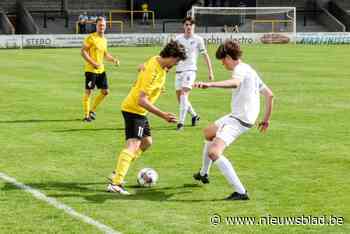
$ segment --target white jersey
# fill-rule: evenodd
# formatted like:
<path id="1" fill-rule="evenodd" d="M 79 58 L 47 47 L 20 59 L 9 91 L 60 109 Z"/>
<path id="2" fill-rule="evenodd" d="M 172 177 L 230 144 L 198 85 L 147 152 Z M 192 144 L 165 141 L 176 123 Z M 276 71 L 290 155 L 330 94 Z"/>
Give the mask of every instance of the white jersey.
<path id="1" fill-rule="evenodd" d="M 206 52 L 206 50 L 203 38 L 199 36 L 195 35 L 192 35 L 192 37 L 188 38 L 185 37 L 183 33 L 175 38 L 176 41 L 184 46 L 186 50 L 186 53 L 187 59 L 183 61 L 180 61 L 176 67 L 176 71 L 178 72 L 189 71 L 196 71 L 197 69 L 197 59 L 199 54 L 207 53 Z"/>
<path id="2" fill-rule="evenodd" d="M 235 90 L 233 89 L 231 106 L 232 110 L 232 116 L 237 118 L 242 121 L 249 124 L 254 124 L 259 114 L 260 108 L 260 91 L 266 87 L 254 69 L 250 65 L 240 62 L 234 69 L 232 74 L 233 78 L 236 78 L 240 80 L 240 86 Z"/>

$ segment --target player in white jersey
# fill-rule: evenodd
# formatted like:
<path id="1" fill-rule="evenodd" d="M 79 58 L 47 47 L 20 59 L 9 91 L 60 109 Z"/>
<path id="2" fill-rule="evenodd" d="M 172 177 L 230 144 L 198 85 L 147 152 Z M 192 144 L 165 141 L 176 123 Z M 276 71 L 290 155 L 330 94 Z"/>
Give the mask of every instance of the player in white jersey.
<path id="1" fill-rule="evenodd" d="M 224 150 L 240 136 L 254 126 L 259 114 L 260 108 L 260 93 L 265 99 L 265 111 L 263 119 L 258 125 L 258 129 L 263 133 L 268 129 L 273 105 L 273 93 L 262 81 L 254 69 L 247 64 L 243 63 L 240 59 L 242 52 L 238 43 L 233 40 L 227 41 L 217 49 L 216 58 L 220 60 L 226 69 L 232 71 L 232 78 L 224 81 L 216 82 L 198 82 L 193 85 L 197 88 L 232 88 L 231 113 L 220 118 L 214 124 L 210 124 L 204 131 L 206 141 L 203 150 L 203 156 L 202 167 L 200 171 L 194 175 L 194 179 L 202 181 L 204 183 L 209 183 L 208 175 L 212 162 L 216 164 L 229 183 L 235 190 L 230 196 L 225 199 L 230 200 L 249 200 L 248 193 L 240 181 L 231 163 L 223 154 Z"/>
<path id="2" fill-rule="evenodd" d="M 177 126 L 177 130 L 183 130 L 186 115 L 188 111 L 192 116 L 192 126 L 195 126 L 197 121 L 200 119 L 191 104 L 189 100 L 189 95 L 193 85 L 196 78 L 197 66 L 197 59 L 200 53 L 202 54 L 207 65 L 209 76 L 209 81 L 214 79 L 211 62 L 206 50 L 203 38 L 199 36 L 194 34 L 195 23 L 192 17 L 186 17 L 183 21 L 184 33 L 176 37 L 176 41 L 183 45 L 186 49 L 186 53 L 187 59 L 183 61 L 180 61 L 176 68 L 176 72 L 175 87 L 176 91 L 177 99 L 180 105 L 179 116 L 179 121 Z"/>

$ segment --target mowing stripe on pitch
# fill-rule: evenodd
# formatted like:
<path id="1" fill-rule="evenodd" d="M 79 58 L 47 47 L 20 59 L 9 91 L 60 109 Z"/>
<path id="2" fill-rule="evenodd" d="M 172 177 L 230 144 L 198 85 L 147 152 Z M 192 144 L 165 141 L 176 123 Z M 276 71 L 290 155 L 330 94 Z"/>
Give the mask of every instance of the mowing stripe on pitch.
<path id="1" fill-rule="evenodd" d="M 108 234 L 120 234 L 120 232 L 118 232 L 107 226 L 91 218 L 76 211 L 72 208 L 60 202 L 54 198 L 46 196 L 45 194 L 29 186 L 19 182 L 14 178 L 10 177 L 9 176 L 5 174 L 0 172 L 0 179 L 12 184 L 17 187 L 31 194 L 36 198 L 39 200 L 44 201 L 48 203 L 58 209 L 62 210 L 69 215 L 95 227 L 101 231 Z"/>

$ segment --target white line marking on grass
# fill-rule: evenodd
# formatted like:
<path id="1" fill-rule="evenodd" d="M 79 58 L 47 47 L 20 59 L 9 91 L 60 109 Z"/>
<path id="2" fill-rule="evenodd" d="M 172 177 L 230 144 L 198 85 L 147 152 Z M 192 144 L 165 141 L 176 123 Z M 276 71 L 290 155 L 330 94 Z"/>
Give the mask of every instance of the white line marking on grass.
<path id="1" fill-rule="evenodd" d="M 51 197 L 46 196 L 45 194 L 29 186 L 19 182 L 14 178 L 10 177 L 9 176 L 5 174 L 0 172 L 0 178 L 5 181 L 12 184 L 21 189 L 31 194 L 36 198 L 39 200 L 46 202 L 51 205 L 58 209 L 63 210 L 63 211 L 71 216 L 76 218 L 86 223 L 94 226 L 101 231 L 108 234 L 120 234 L 120 233 L 105 225 L 83 214 L 81 214 L 76 211 L 72 208 L 66 205 Z"/>

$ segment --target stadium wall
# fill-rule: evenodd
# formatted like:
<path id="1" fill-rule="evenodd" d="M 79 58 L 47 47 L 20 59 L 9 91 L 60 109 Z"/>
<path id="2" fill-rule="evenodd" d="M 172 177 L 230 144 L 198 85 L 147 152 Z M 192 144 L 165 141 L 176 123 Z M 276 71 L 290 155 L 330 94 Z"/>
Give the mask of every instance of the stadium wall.
<path id="1" fill-rule="evenodd" d="M 49 34 L 51 35 L 22 35 L 0 36 L 0 48 L 53 48 L 76 47 L 81 47 L 83 39 L 86 35 L 73 34 L 67 35 L 68 34 L 55 35 Z M 109 46 L 162 46 L 176 36 L 175 34 L 107 34 L 106 37 L 108 38 Z M 247 34 L 210 33 L 209 33 L 204 34 L 198 34 L 203 37 L 206 44 L 220 44 L 227 39 L 235 40 L 243 44 L 270 43 L 281 43 L 280 38 L 273 34 L 255 34 L 251 33 Z M 350 33 L 297 33 L 294 38 L 290 37 L 288 41 L 301 44 L 350 44 Z M 280 35 L 284 41 L 285 37 L 291 35 Z"/>

